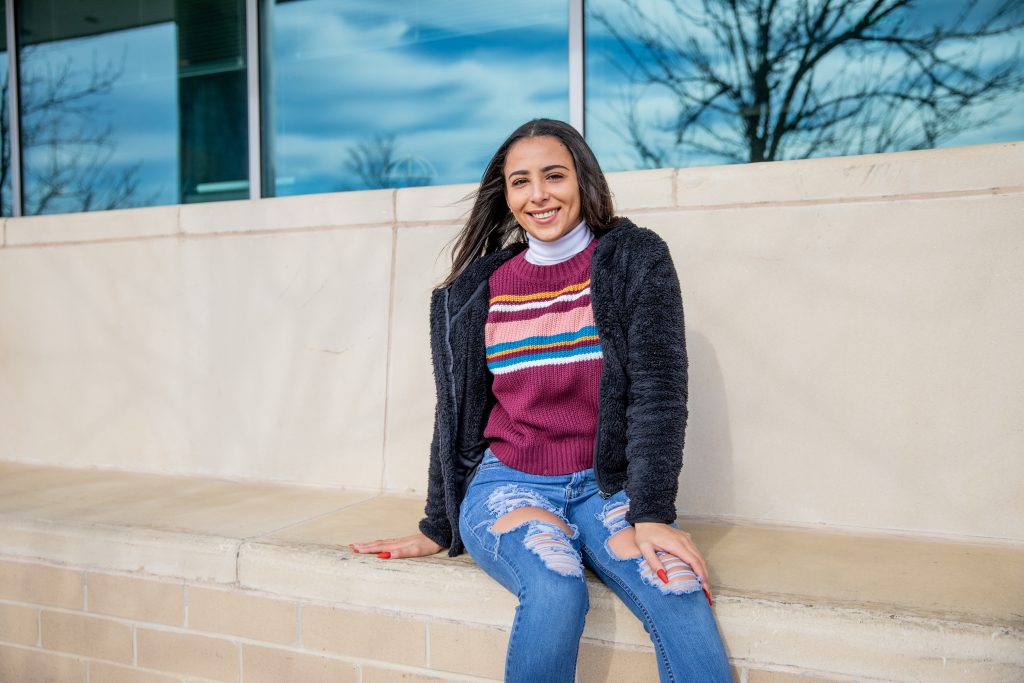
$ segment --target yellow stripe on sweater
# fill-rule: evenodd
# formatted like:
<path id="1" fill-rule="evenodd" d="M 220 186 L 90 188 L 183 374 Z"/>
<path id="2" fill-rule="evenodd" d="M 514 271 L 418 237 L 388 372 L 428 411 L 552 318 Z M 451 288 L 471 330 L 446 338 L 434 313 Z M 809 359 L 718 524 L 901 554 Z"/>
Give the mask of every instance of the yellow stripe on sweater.
<path id="1" fill-rule="evenodd" d="M 584 282 L 576 284 L 570 285 L 560 290 L 551 292 L 542 292 L 525 295 L 499 295 L 491 298 L 489 303 L 492 304 L 502 302 L 522 302 L 555 297 L 568 293 L 580 291 L 590 286 L 590 278 Z"/>

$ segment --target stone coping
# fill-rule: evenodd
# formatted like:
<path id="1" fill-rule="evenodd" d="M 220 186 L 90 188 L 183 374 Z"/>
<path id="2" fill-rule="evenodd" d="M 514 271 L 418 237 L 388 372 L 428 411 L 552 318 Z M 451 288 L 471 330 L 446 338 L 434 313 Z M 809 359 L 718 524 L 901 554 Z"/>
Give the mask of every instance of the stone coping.
<path id="1" fill-rule="evenodd" d="M 423 507 L 419 497 L 294 486 L 0 463 L 0 556 L 117 572 L 137 573 L 224 585 L 307 600 L 508 628 L 515 601 L 466 556 L 389 560 L 355 554 L 345 546 L 355 540 L 398 535 L 412 531 Z M 717 615 L 732 658 L 884 678 L 893 666 L 905 671 L 908 658 L 925 667 L 963 660 L 1001 672 L 1024 669 L 1024 547 L 896 536 L 859 535 L 843 531 L 736 525 L 683 519 L 711 565 Z M 604 586 L 590 575 L 592 609 L 586 625 L 588 637 L 628 646 L 648 644 L 642 627 Z M 939 670 L 917 668 L 926 679 Z"/>
<path id="2" fill-rule="evenodd" d="M 634 215 L 668 208 L 694 210 L 774 204 L 788 205 L 874 201 L 896 197 L 911 198 L 1024 191 L 1019 172 L 1024 153 L 1024 142 L 1006 142 L 959 147 L 864 155 L 687 168 L 668 168 L 607 173 L 617 211 Z M 462 224 L 470 207 L 468 198 L 475 188 L 475 183 L 394 189 L 357 191 L 36 216 L 0 218 L 0 247 L 30 247 L 158 238 L 188 238 L 287 231 Z"/>

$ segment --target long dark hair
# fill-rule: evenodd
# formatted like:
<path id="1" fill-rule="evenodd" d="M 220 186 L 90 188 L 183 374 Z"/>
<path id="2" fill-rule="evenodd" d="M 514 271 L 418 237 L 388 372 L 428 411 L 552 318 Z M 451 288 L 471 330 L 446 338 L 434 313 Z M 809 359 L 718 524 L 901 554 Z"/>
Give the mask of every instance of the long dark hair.
<path id="1" fill-rule="evenodd" d="M 476 192 L 473 206 L 466 224 L 452 242 L 452 270 L 443 283 L 446 287 L 475 260 L 512 244 L 526 242 L 526 232 L 516 221 L 506 202 L 505 191 L 504 166 L 508 152 L 512 145 L 521 139 L 544 136 L 554 137 L 565 146 L 573 158 L 580 192 L 581 216 L 595 235 L 600 236 L 612 228 L 616 223 L 611 195 L 606 179 L 594 154 L 580 133 L 567 123 L 550 119 L 534 119 L 517 128 L 499 147 L 489 162 Z"/>

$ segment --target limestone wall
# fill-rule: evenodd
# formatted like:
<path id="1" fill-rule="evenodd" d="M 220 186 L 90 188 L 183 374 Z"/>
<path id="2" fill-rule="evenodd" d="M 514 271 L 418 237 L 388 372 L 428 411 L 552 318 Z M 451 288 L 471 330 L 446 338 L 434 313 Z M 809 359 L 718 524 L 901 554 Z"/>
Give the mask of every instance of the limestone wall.
<path id="1" fill-rule="evenodd" d="M 610 176 L 620 212 L 658 231 L 670 243 L 683 288 L 691 360 L 690 425 L 679 505 L 688 514 L 1024 541 L 1024 457 L 1024 361 L 1018 348 L 1024 336 L 1024 142 L 908 153 L 727 167 L 630 172 Z M 4 220 L 0 242 L 0 460 L 320 484 L 370 490 L 422 491 L 434 401 L 427 344 L 427 301 L 448 260 L 442 246 L 455 234 L 470 186 L 447 186 Z"/>

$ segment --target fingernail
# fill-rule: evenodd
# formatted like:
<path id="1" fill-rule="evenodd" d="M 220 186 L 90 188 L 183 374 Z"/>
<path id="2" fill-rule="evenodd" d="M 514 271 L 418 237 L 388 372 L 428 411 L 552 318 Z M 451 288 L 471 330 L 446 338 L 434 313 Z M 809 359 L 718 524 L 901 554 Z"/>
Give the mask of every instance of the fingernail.
<path id="1" fill-rule="evenodd" d="M 390 559 L 391 557 L 391 553 L 387 551 L 377 553 L 377 557 L 381 559 Z"/>
<path id="2" fill-rule="evenodd" d="M 658 569 L 657 574 L 662 581 L 666 584 L 668 583 L 668 579 L 666 571 L 663 569 Z"/>
<path id="3" fill-rule="evenodd" d="M 714 605 L 713 599 L 711 594 L 707 587 L 702 587 L 710 606 Z"/>

